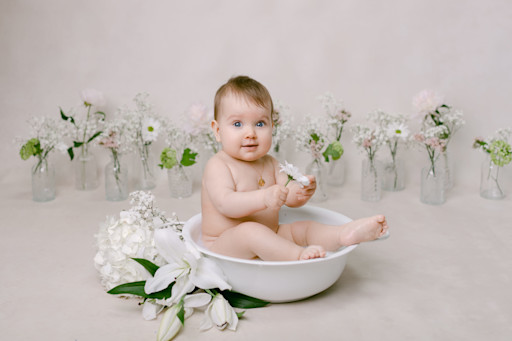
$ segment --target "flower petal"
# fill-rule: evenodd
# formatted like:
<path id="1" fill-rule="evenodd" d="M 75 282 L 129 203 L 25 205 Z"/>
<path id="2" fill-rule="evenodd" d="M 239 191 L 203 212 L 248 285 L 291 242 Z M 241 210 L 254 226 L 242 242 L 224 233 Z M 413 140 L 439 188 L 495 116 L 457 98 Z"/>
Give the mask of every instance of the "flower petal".
<path id="1" fill-rule="evenodd" d="M 164 306 L 156 303 L 150 300 L 146 300 L 143 305 L 143 309 L 142 314 L 144 319 L 147 320 L 152 320 L 156 318 L 159 313 L 163 310 Z"/>
<path id="2" fill-rule="evenodd" d="M 227 282 L 227 280 L 221 269 L 215 262 L 207 258 L 203 257 L 198 260 L 198 266 L 194 269 L 190 275 L 190 279 L 194 285 L 200 288 L 204 289 L 219 288 L 220 290 L 224 290 L 231 289 L 231 286 Z"/>
<path id="3" fill-rule="evenodd" d="M 170 228 L 161 229 L 155 230 L 154 235 L 155 246 L 159 253 L 168 263 L 184 264 L 182 259 L 185 252 L 187 251 L 186 247 L 175 231 Z"/>
<path id="4" fill-rule="evenodd" d="M 168 308 L 163 317 L 157 334 L 157 341 L 167 341 L 172 339 L 178 332 L 181 328 L 182 324 L 177 315 L 180 309 L 180 305 L 175 305 L 169 308 Z"/>
<path id="5" fill-rule="evenodd" d="M 196 293 L 198 294 L 193 294 L 185 296 L 184 301 L 184 306 L 187 307 L 195 308 L 204 306 L 208 304 L 211 300 L 211 295 L 206 293 Z"/>
<path id="6" fill-rule="evenodd" d="M 187 276 L 181 276 L 176 279 L 176 283 L 173 285 L 172 290 L 172 294 L 170 300 L 172 302 L 177 303 L 183 296 L 192 291 L 195 287 L 195 286 L 190 280 Z"/>
<path id="7" fill-rule="evenodd" d="M 158 269 L 153 277 L 147 279 L 145 284 L 144 291 L 148 294 L 160 291 L 168 287 L 184 270 L 177 264 L 168 264 L 163 266 Z"/>

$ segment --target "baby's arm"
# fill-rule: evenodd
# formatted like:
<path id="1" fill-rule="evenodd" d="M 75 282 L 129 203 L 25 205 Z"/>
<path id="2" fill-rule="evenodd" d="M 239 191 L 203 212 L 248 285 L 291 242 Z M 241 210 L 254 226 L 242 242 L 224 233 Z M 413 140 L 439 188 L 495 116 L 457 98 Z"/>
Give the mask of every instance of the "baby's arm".
<path id="1" fill-rule="evenodd" d="M 237 192 L 235 184 L 229 167 L 220 159 L 213 157 L 206 165 L 203 176 L 203 186 L 212 203 L 219 212 L 227 217 L 234 218 L 242 218 L 268 208 L 273 209 L 278 209 L 285 203 L 288 191 L 285 187 L 276 185 L 260 190 L 241 192 Z"/>
<path id="2" fill-rule="evenodd" d="M 289 193 L 286 200 L 285 205 L 289 207 L 298 207 L 302 206 L 308 202 L 315 192 L 316 188 L 316 178 L 311 175 L 306 175 L 311 183 L 307 186 L 301 187 L 298 183 L 294 181 L 290 181 L 286 187 L 289 188 Z M 286 184 L 288 178 L 286 174 L 279 171 L 280 169 L 278 161 L 274 159 L 274 168 L 276 171 L 275 177 L 278 184 L 282 185 Z"/>

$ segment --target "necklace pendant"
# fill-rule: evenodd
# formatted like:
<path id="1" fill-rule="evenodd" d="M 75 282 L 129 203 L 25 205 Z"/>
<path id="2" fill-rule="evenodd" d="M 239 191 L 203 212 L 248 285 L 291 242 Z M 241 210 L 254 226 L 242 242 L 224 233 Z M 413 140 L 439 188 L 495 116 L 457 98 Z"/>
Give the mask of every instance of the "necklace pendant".
<path id="1" fill-rule="evenodd" d="M 263 178 L 261 176 L 260 179 L 258 181 L 258 185 L 259 187 L 263 187 L 265 184 L 265 182 Z"/>

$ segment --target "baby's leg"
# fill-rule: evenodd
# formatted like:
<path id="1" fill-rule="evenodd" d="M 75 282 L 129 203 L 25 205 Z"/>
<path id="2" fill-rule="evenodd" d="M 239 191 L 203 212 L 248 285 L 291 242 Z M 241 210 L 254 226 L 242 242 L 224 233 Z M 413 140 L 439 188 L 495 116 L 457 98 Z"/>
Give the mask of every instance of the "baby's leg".
<path id="1" fill-rule="evenodd" d="M 246 259 L 251 259 L 257 257 L 263 260 L 292 260 L 307 259 L 325 257 L 325 252 L 322 247 L 316 246 L 310 246 L 306 248 L 298 245 L 293 242 L 278 235 L 269 228 L 259 223 L 253 222 L 245 222 L 237 226 L 229 229 L 222 233 L 212 244 L 209 248 L 215 252 L 228 256 Z"/>
<path id="2" fill-rule="evenodd" d="M 333 251 L 342 246 L 347 246 L 377 239 L 385 234 L 388 230 L 388 226 L 385 217 L 381 215 L 359 219 L 340 226 L 322 224 L 314 221 L 300 221 L 289 224 L 283 224 L 279 226 L 278 234 L 289 240 L 299 245 L 318 245 L 322 246 L 329 251 Z"/>

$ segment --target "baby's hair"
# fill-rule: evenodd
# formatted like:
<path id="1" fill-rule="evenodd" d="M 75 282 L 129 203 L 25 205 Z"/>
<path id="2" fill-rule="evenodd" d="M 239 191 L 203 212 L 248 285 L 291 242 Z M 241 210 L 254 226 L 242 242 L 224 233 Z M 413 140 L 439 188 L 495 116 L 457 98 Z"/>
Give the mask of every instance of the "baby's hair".
<path id="1" fill-rule="evenodd" d="M 255 104 L 259 106 L 270 110 L 272 118 L 273 114 L 273 103 L 269 91 L 259 82 L 247 76 L 237 76 L 231 78 L 217 90 L 214 101 L 214 118 L 216 121 L 220 108 L 221 100 L 226 94 L 231 93 L 243 96 Z"/>

